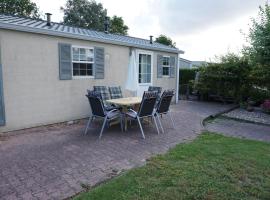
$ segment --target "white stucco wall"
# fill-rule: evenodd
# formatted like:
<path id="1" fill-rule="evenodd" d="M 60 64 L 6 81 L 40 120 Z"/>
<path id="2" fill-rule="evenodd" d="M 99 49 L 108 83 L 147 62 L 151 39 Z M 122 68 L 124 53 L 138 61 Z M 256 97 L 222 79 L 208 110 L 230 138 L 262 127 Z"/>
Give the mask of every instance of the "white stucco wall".
<path id="1" fill-rule="evenodd" d="M 0 128 L 0 132 L 15 130 L 48 124 L 83 118 L 88 117 L 90 112 L 89 104 L 85 95 L 87 89 L 92 89 L 93 85 L 115 86 L 120 85 L 124 90 L 124 85 L 126 80 L 129 55 L 129 47 L 105 44 L 73 39 L 64 38 L 19 32 L 14 31 L 0 30 L 0 35 L 1 55 L 3 67 L 3 78 L 6 120 L 6 125 Z M 59 67 L 58 42 L 65 43 L 69 43 L 73 45 L 88 46 L 99 46 L 105 48 L 105 79 L 87 79 L 59 80 Z M 163 78 L 157 79 L 156 54 L 164 54 L 161 52 L 154 52 L 153 85 L 161 86 L 165 89 L 176 88 L 176 78 Z M 124 95 L 129 95 L 125 91 Z M 176 56 L 176 54 L 168 54 Z"/>

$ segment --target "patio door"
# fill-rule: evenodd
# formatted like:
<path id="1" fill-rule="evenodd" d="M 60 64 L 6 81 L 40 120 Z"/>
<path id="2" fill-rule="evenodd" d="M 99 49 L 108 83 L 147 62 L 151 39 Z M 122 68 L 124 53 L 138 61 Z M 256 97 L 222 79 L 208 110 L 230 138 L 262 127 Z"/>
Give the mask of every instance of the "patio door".
<path id="1" fill-rule="evenodd" d="M 138 85 L 139 85 L 137 94 L 138 96 L 142 96 L 144 92 L 148 90 L 148 87 L 152 85 L 152 81 L 153 65 L 153 54 L 152 52 L 144 51 L 139 51 L 137 52 L 138 74 Z"/>

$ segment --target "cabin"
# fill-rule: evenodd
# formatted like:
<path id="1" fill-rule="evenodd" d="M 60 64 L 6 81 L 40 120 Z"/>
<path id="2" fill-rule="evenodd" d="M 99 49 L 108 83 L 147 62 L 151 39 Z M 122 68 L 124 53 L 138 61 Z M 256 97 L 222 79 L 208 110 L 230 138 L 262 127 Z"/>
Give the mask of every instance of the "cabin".
<path id="1" fill-rule="evenodd" d="M 178 91 L 178 57 L 183 51 L 173 47 L 167 46 L 154 42 L 151 36 L 149 40 L 109 33 L 109 31 L 100 32 L 51 22 L 49 13 L 46 20 L 41 20 L 1 14 L 0 19 L 0 133 L 44 125 L 85 118 L 90 115 L 90 108 L 85 95 L 87 89 L 92 89 L 94 85 L 111 86 L 121 86 L 125 96 L 129 96 L 129 91 L 125 90 L 125 84 L 127 80 L 128 69 L 131 52 L 136 53 L 136 66 L 138 70 L 137 80 L 138 82 L 137 95 L 141 95 L 150 85 L 160 86 L 164 89 L 174 89 Z M 178 100 L 177 92 L 174 102 Z"/>

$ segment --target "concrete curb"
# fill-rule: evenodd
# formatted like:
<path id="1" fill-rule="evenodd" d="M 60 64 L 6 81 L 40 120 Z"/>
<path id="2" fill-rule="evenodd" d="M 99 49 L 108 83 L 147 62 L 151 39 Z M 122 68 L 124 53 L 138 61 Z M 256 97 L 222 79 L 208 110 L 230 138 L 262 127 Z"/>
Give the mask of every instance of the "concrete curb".
<path id="1" fill-rule="evenodd" d="M 223 114 L 231 111 L 239 107 L 239 105 L 236 105 L 232 106 L 232 107 L 222 111 L 218 112 L 214 114 L 212 114 L 208 116 L 201 120 L 200 125 L 201 123 L 202 131 L 207 131 L 206 127 L 205 126 L 206 122 L 211 119 L 217 118 L 219 116 Z"/>

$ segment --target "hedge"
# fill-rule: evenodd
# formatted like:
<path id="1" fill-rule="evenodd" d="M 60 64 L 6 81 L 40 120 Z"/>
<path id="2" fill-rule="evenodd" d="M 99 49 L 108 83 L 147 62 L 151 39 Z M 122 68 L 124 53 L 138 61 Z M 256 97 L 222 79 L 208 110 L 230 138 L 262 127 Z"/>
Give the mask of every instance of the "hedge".
<path id="1" fill-rule="evenodd" d="M 187 84 L 189 84 L 191 80 L 194 80 L 195 78 L 196 72 L 199 70 L 197 69 L 180 69 L 179 72 L 179 83 L 180 87 L 179 88 L 181 89 L 179 89 L 180 94 L 186 94 Z M 192 89 L 191 86 L 190 89 Z"/>

